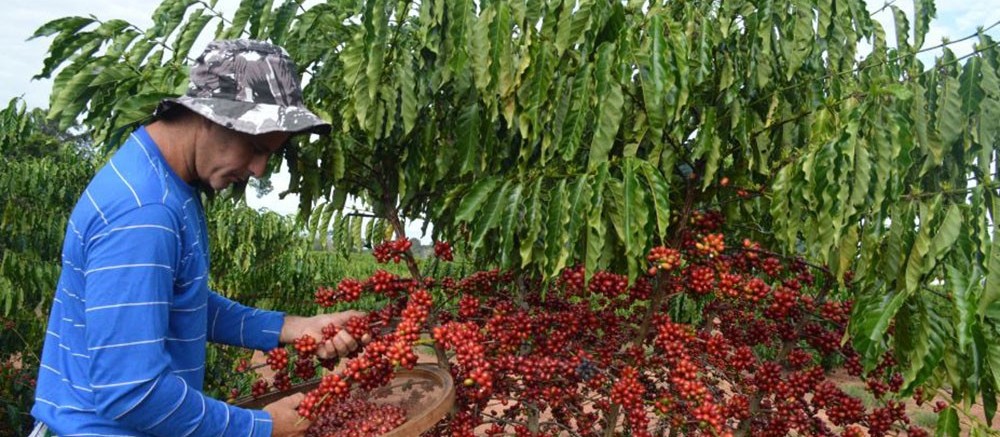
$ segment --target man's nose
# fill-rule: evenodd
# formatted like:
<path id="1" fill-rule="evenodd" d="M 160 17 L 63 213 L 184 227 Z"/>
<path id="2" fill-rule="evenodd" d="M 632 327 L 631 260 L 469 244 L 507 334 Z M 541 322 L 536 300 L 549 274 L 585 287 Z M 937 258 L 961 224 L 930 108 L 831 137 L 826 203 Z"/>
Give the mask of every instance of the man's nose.
<path id="1" fill-rule="evenodd" d="M 253 157 L 250 163 L 249 168 L 250 172 L 256 177 L 259 178 L 263 177 L 266 170 L 269 154 L 265 154 L 263 155 L 257 155 Z"/>

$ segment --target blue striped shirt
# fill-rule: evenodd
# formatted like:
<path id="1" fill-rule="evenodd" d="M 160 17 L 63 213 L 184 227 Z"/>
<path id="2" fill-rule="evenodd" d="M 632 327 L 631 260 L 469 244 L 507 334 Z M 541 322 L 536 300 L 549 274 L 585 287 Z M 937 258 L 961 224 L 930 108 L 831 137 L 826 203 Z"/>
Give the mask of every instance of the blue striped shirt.
<path id="1" fill-rule="evenodd" d="M 242 306 L 212 291 L 208 288 L 209 254 L 206 223 L 199 193 L 175 174 L 143 127 L 139 129 L 95 176 L 71 213 L 63 245 L 62 268 L 48 324 L 32 415 L 61 436 L 271 436 L 272 424 L 268 412 L 238 408 L 202 395 L 207 341 L 264 350 L 277 346 L 284 314 Z"/>

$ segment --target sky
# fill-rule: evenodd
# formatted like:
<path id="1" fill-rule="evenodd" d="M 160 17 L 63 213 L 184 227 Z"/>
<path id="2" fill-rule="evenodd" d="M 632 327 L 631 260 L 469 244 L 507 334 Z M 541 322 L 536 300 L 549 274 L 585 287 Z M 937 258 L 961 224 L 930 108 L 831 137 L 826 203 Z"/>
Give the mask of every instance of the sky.
<path id="1" fill-rule="evenodd" d="M 4 25 L 0 27 L 0 45 L 3 49 L 3 62 L 0 66 L 0 105 L 4 106 L 11 98 L 22 97 L 30 108 L 47 106 L 52 80 L 32 80 L 32 76 L 40 72 L 51 37 L 27 40 L 38 27 L 51 20 L 72 15 L 87 16 L 92 14 L 103 20 L 116 18 L 128 21 L 144 29 L 152 24 L 151 15 L 161 1 L 157 0 L 6 0 Z M 924 47 L 938 45 L 944 37 L 954 40 L 976 32 L 977 27 L 988 26 L 1000 21 L 1000 0 L 941 0 L 936 3 L 937 18 L 933 21 Z M 275 194 L 287 188 L 288 174 L 281 172 L 272 175 L 273 193 L 261 198 L 248 192 L 248 203 L 255 208 L 264 208 L 284 214 L 294 213 L 298 201 L 292 195 L 280 200 Z M 883 24 L 889 44 L 895 45 L 894 26 L 890 9 L 886 9 L 873 17 Z M 971 53 L 975 39 L 950 46 L 958 57 Z M 236 9 L 240 0 L 219 0 L 217 9 L 229 15 Z M 893 4 L 908 14 L 912 28 L 913 4 L 910 0 L 894 0 Z M 200 53 L 209 41 L 204 38 L 195 43 L 190 53 Z M 884 6 L 883 0 L 869 1 L 868 9 L 875 12 Z M 927 66 L 940 51 L 932 51 L 920 56 Z M 411 223 L 407 231 L 410 236 L 419 236 L 419 224 Z M 987 32 L 995 39 L 1000 40 L 1000 25 Z"/>

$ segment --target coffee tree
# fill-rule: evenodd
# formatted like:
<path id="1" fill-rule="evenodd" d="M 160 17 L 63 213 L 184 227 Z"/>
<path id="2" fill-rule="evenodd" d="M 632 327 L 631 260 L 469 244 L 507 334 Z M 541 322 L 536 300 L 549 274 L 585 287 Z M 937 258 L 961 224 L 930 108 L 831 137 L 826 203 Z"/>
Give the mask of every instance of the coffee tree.
<path id="1" fill-rule="evenodd" d="M 62 236 L 70 210 L 95 168 L 96 161 L 90 154 L 84 137 L 75 137 L 58 131 L 45 121 L 44 111 L 27 109 L 21 100 L 13 99 L 0 112 L 0 322 L 4 333 L 0 342 L 0 436 L 23 435 L 33 423 L 25 408 L 34 400 L 34 382 L 45 332 L 43 320 L 51 301 L 59 271 Z"/>
<path id="2" fill-rule="evenodd" d="M 435 224 L 435 233 L 462 244 L 479 261 L 549 280 L 578 263 L 587 282 L 600 270 L 623 274 L 631 284 L 647 270 L 643 260 L 652 247 L 678 248 L 699 211 L 721 210 L 735 239 L 746 237 L 784 256 L 800 258 L 829 271 L 829 293 L 855 301 L 847 331 L 865 372 L 875 372 L 889 352 L 901 365 L 901 392 L 949 390 L 948 424 L 976 400 L 993 419 L 999 375 L 1000 257 L 993 231 L 1000 84 L 996 43 L 983 30 L 969 36 L 977 41 L 973 53 L 958 59 L 947 47 L 924 44 L 935 9 L 931 0 L 915 0 L 912 24 L 896 5 L 889 5 L 897 36 L 892 42 L 861 0 L 782 0 L 762 2 L 690 2 L 558 0 L 345 1 L 314 4 L 245 0 L 232 16 L 219 12 L 211 1 L 166 0 L 154 14 L 154 27 L 143 30 L 123 21 L 71 16 L 45 24 L 35 36 L 54 36 L 41 76 L 56 75 L 49 117 L 65 124 L 82 117 L 98 140 L 114 146 L 161 98 L 184 91 L 187 59 L 197 37 L 254 37 L 284 45 L 309 78 L 304 98 L 336 127 L 329 138 L 304 138 L 283 156 L 303 213 L 335 214 L 352 195 L 369 205 L 378 226 L 403 237 L 402 219 L 423 218 Z M 654 287 L 635 324 L 649 328 L 677 299 L 666 287 Z M 940 50 L 932 65 L 924 65 L 915 55 L 928 50 Z M 355 217 L 344 222 L 353 234 L 363 223 Z M 640 347 L 653 347 L 643 335 L 629 341 Z M 412 257 L 406 257 L 413 277 L 421 277 Z M 311 220 L 325 232 L 329 220 Z"/>

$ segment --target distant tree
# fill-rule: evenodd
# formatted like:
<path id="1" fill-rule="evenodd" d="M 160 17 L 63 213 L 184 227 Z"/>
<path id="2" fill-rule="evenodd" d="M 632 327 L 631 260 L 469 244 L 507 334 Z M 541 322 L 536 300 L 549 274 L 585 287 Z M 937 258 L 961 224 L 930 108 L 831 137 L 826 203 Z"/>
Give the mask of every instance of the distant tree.
<path id="1" fill-rule="evenodd" d="M 66 134 L 45 119 L 45 111 L 39 109 L 27 110 L 23 102 L 13 99 L 0 113 L 0 317 L 4 334 L 0 338 L 0 426 L 0 436 L 25 435 L 32 421 L 27 412 L 34 399 L 34 381 L 45 330 L 46 315 L 61 267 L 61 247 L 69 213 L 95 170 L 98 160 L 90 149 L 87 135 Z"/>

